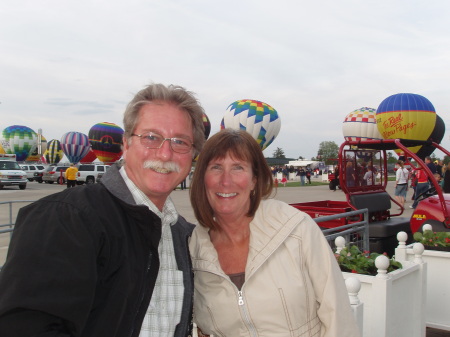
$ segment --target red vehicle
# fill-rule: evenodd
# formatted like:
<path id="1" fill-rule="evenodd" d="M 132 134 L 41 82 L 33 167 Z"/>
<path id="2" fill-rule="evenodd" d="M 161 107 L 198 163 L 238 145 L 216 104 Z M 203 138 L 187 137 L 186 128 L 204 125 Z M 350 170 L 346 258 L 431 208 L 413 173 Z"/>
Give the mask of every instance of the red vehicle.
<path id="1" fill-rule="evenodd" d="M 310 203 L 296 203 L 291 205 L 308 213 L 314 218 L 332 214 L 344 213 L 348 210 L 368 209 L 369 217 L 369 232 L 370 250 L 381 253 L 386 252 L 392 256 L 398 243 L 396 236 L 399 231 L 407 232 L 410 241 L 413 233 L 421 229 L 425 223 L 431 224 L 436 231 L 450 231 L 450 195 L 443 194 L 438 182 L 424 162 L 415 154 L 410 151 L 407 147 L 422 146 L 431 146 L 449 156 L 449 152 L 434 142 L 413 140 L 393 139 L 389 140 L 346 141 L 339 148 L 339 186 L 345 193 L 347 201 L 321 201 Z M 391 213 L 392 205 L 400 206 L 386 191 L 388 179 L 387 168 L 387 151 L 400 149 L 405 153 L 405 157 L 413 159 L 416 166 L 420 166 L 428 175 L 431 188 L 421 196 L 420 201 L 411 218 L 401 216 L 404 209 Z M 335 228 L 350 223 L 355 219 L 344 219 L 320 223 L 321 228 Z M 415 167 L 412 163 L 408 163 L 413 169 Z"/>

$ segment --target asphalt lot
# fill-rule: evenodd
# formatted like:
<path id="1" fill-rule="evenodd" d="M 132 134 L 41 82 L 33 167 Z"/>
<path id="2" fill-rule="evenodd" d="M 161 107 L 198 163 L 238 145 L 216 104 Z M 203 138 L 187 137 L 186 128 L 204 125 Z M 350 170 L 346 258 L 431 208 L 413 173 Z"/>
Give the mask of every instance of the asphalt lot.
<path id="1" fill-rule="evenodd" d="M 29 203 L 28 201 L 34 201 L 48 195 L 62 191 L 67 187 L 64 185 L 39 183 L 35 182 L 28 182 L 26 190 L 21 190 L 17 187 L 6 187 L 2 190 L 0 190 L 0 224 L 5 224 L 9 223 L 10 210 L 9 209 L 9 204 L 1 204 L 2 203 L 12 201 L 26 201 L 13 205 L 11 213 L 14 221 L 19 208 Z M 306 185 L 301 187 L 279 187 L 276 191 L 274 198 L 290 203 L 325 200 L 331 200 L 346 201 L 345 194 L 339 190 L 335 192 L 329 190 L 328 185 L 314 186 L 310 186 Z M 171 197 L 180 213 L 189 221 L 194 223 L 196 222 L 189 198 L 189 190 L 180 190 L 178 189 L 172 192 Z M 10 235 L 9 234 L 0 234 L 0 266 L 3 265 L 6 258 Z M 407 207 L 413 202 L 408 200 L 406 206 L 405 213 L 401 216 L 410 216 L 413 211 Z M 392 196 L 394 189 L 393 182 L 389 182 L 387 190 Z M 394 203 L 392 213 L 398 212 Z M 408 190 L 408 199 L 412 196 L 412 191 Z M 319 181 L 316 177 L 314 180 Z"/>

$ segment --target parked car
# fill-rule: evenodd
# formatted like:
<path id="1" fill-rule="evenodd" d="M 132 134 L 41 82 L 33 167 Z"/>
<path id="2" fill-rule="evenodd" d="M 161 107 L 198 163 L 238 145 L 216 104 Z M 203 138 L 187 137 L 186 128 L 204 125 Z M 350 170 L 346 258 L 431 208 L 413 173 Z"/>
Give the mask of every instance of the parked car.
<path id="1" fill-rule="evenodd" d="M 77 180 L 77 184 L 81 185 L 82 184 L 86 183 L 87 184 L 91 184 L 95 183 L 99 175 L 99 174 L 103 175 L 109 167 L 109 165 L 95 164 L 82 164 L 78 167 Z"/>
<path id="2" fill-rule="evenodd" d="M 35 180 L 36 174 L 37 173 L 42 173 L 44 172 L 46 168 L 44 165 L 28 164 L 22 164 L 20 166 L 23 171 L 26 172 L 28 181 L 32 181 Z"/>
<path id="3" fill-rule="evenodd" d="M 16 161 L 15 155 L 0 154 L 0 189 L 3 189 L 4 186 L 18 186 L 22 190 L 26 189 L 27 181 L 27 176 L 25 172 L 21 169 L 19 165 Z"/>
<path id="4" fill-rule="evenodd" d="M 49 166 L 44 172 L 42 176 L 42 180 L 46 183 L 53 184 L 55 181 L 59 184 L 64 184 L 65 182 L 65 172 L 69 166 Z"/>

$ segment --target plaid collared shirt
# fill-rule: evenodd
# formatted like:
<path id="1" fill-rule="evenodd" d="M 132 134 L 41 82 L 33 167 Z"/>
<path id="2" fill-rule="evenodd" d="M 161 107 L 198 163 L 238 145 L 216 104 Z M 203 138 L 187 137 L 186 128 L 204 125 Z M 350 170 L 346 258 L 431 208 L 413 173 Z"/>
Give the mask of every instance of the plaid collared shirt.
<path id="1" fill-rule="evenodd" d="M 133 182 L 128 177 L 123 166 L 120 172 L 136 203 L 140 205 L 145 205 L 153 212 L 161 218 L 162 226 L 162 236 L 158 247 L 158 251 L 160 262 L 160 266 L 155 286 L 152 295 L 149 307 L 146 314 L 141 328 L 140 337 L 166 336 L 171 337 L 174 335 L 176 325 L 180 322 L 184 291 L 183 276 L 182 271 L 178 270 L 175 255 L 171 231 L 170 226 L 175 224 L 178 218 L 178 214 L 172 201 L 169 197 L 164 204 L 162 212 L 157 208 L 143 192 L 139 190 Z"/>

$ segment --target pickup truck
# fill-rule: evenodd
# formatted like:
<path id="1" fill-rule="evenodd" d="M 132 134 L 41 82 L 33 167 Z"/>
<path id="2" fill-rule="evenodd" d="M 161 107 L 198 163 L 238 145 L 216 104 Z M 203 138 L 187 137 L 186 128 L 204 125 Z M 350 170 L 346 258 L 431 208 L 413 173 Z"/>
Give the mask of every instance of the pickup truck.
<path id="1" fill-rule="evenodd" d="M 403 231 L 407 233 L 410 243 L 414 232 L 421 231 L 424 224 L 431 224 L 436 231 L 450 231 L 450 194 L 444 194 L 434 176 L 421 158 L 409 150 L 409 147 L 420 146 L 430 146 L 441 151 L 446 155 L 450 156 L 449 152 L 438 144 L 431 141 L 396 139 L 381 140 L 346 141 L 339 147 L 339 184 L 346 197 L 346 201 L 334 201 L 328 200 L 311 202 L 295 203 L 290 205 L 306 212 L 314 218 L 367 208 L 369 219 L 369 245 L 371 251 L 381 253 L 385 252 L 392 256 L 398 243 L 396 237 L 398 232 Z M 419 197 L 420 202 L 410 218 L 402 216 L 403 210 L 400 206 L 389 194 L 386 190 L 388 180 L 387 169 L 387 151 L 397 149 L 403 151 L 408 164 L 414 169 L 419 166 L 426 172 L 430 182 L 430 189 Z M 353 218 L 344 218 L 338 220 L 323 222 L 319 225 L 325 229 L 347 225 L 358 220 Z M 370 181 L 362 178 L 370 167 L 371 173 Z M 391 213 L 393 203 L 401 210 Z"/>

